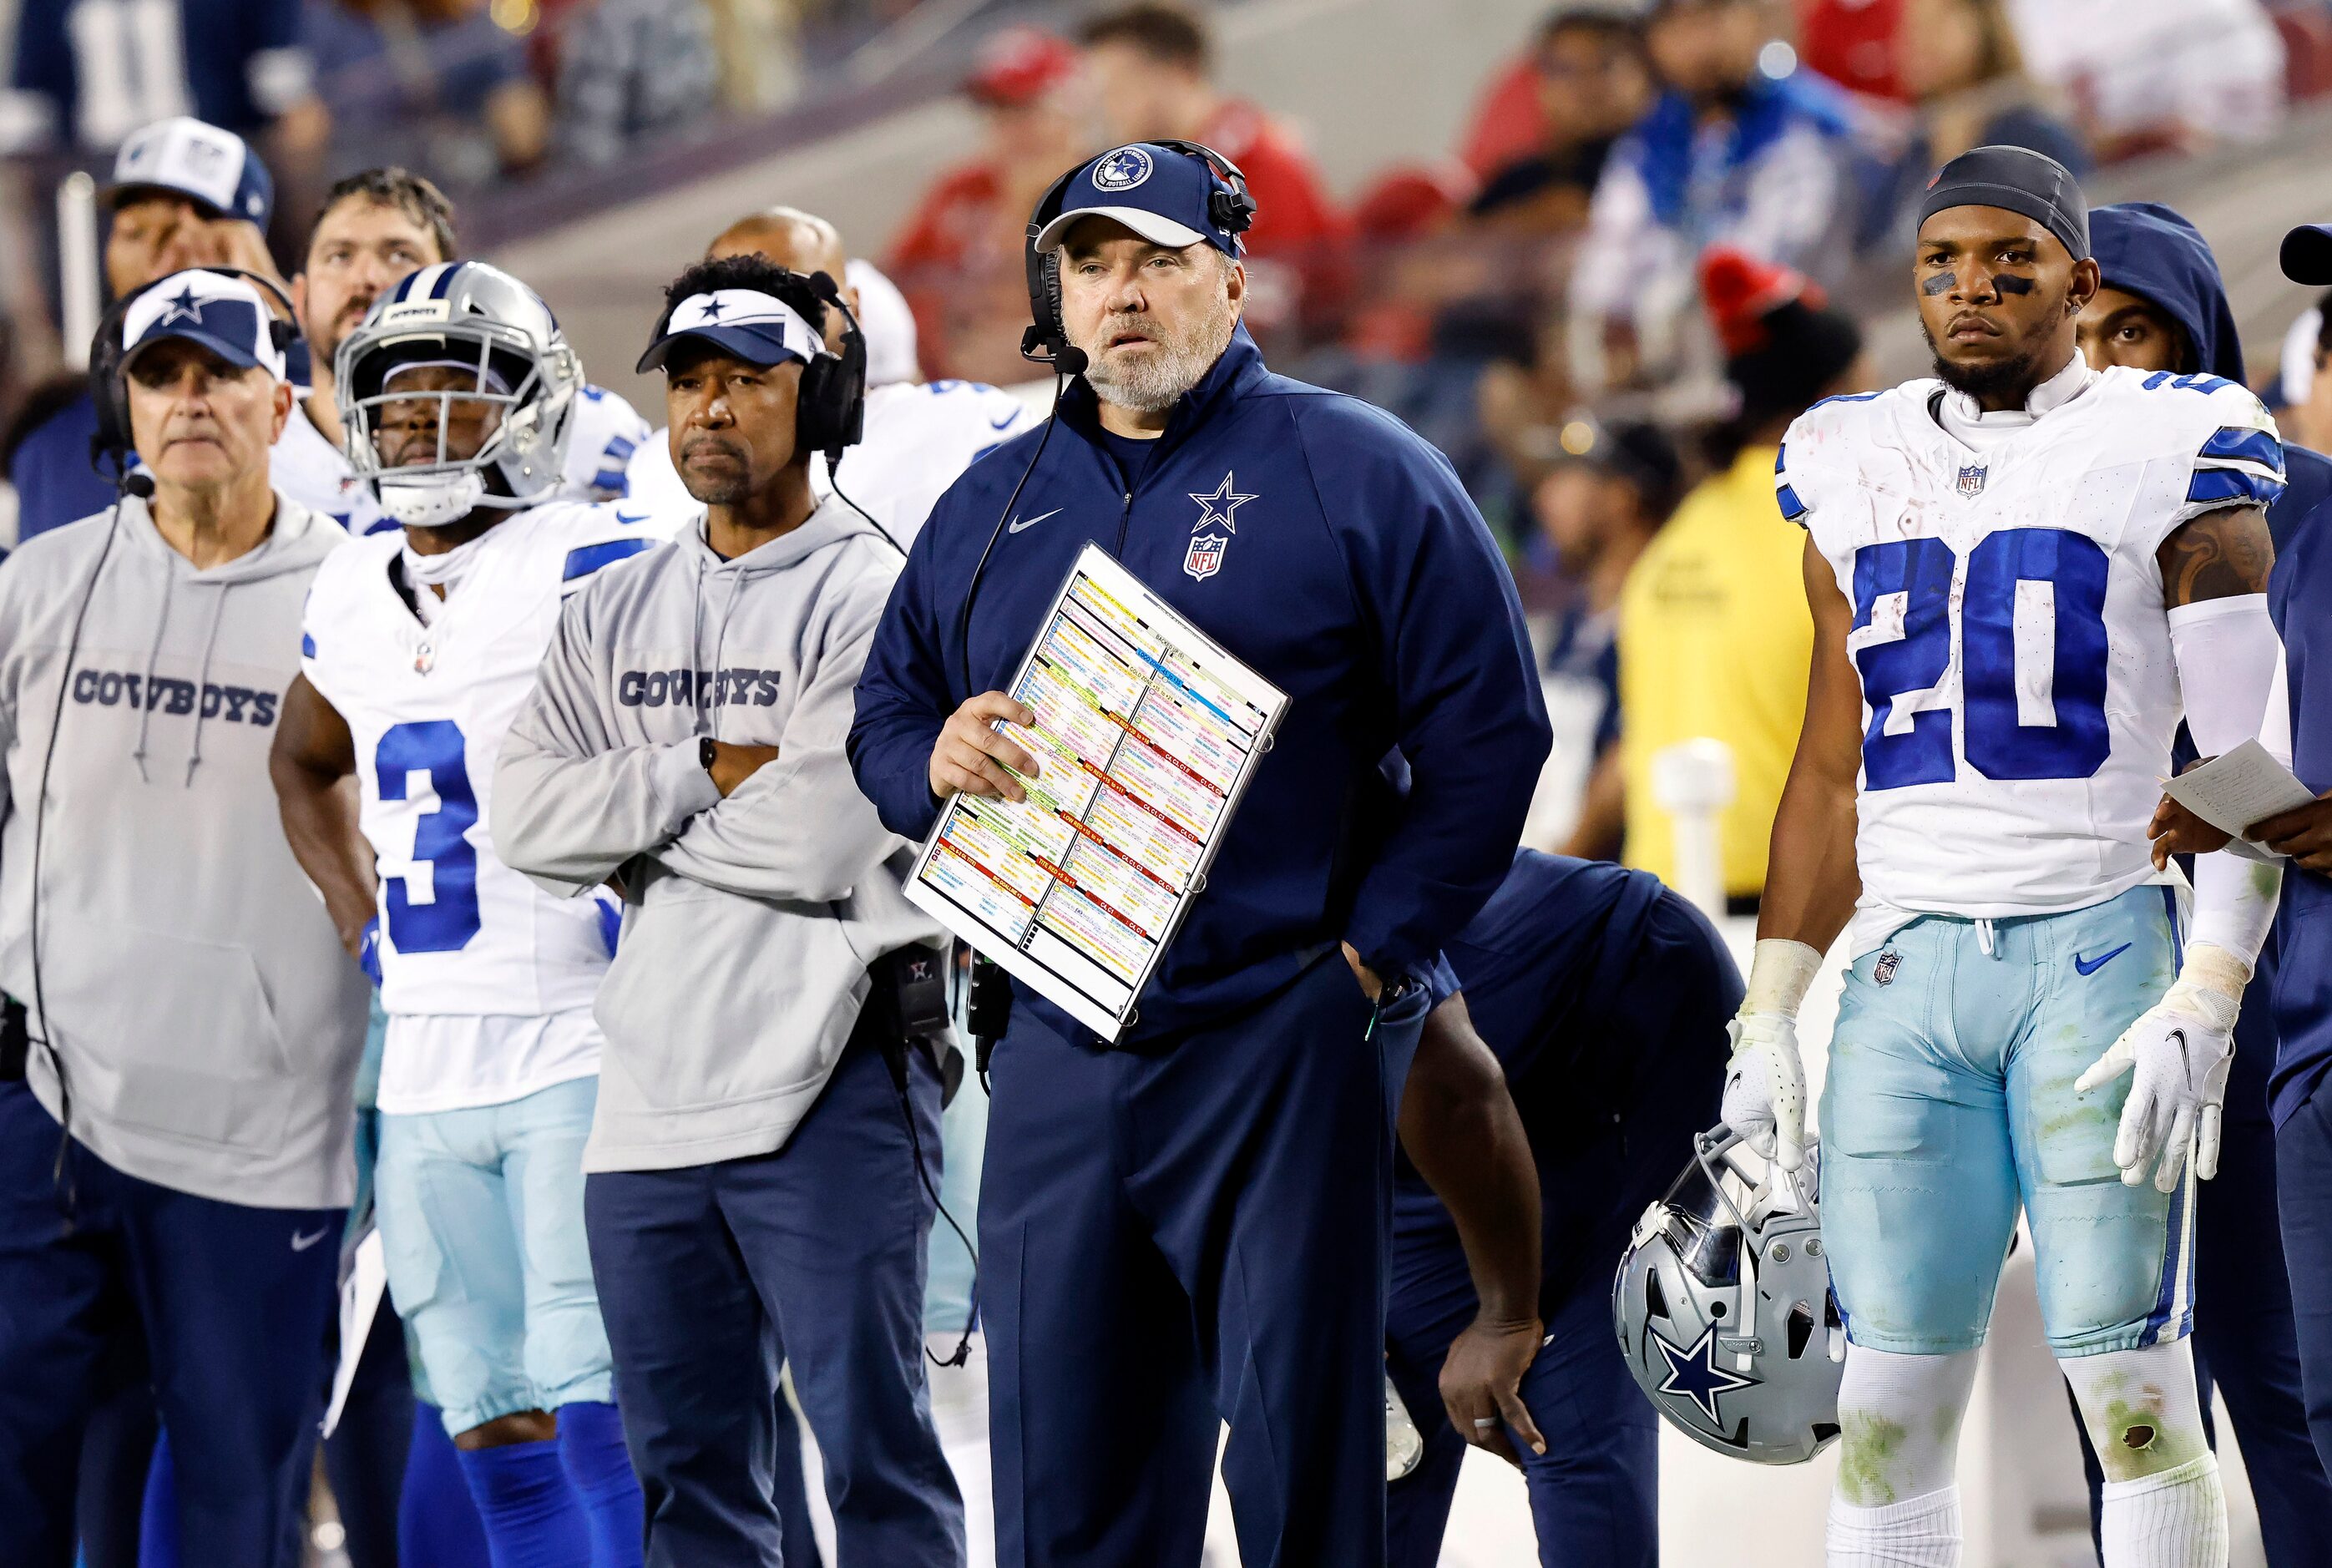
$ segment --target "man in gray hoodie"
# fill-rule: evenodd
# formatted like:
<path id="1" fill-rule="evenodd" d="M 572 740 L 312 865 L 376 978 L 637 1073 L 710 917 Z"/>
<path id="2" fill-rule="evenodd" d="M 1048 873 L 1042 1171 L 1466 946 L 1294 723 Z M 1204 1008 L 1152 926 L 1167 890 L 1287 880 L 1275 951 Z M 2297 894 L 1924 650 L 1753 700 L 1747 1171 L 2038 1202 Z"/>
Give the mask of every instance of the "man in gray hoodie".
<path id="1" fill-rule="evenodd" d="M 842 1559 L 913 1568 L 959 1568 L 965 1559 L 961 1500 L 932 1423 L 922 1365 L 923 1250 L 937 1181 L 939 1085 L 930 1031 L 945 1027 L 913 983 L 939 986 L 941 932 L 905 901 L 898 877 L 909 854 L 858 792 L 844 752 L 858 674 L 900 564 L 896 548 L 843 501 L 814 504 L 808 460 L 852 438 L 864 369 L 825 347 L 831 279 L 804 279 L 754 254 L 695 264 L 679 276 L 640 370 L 664 368 L 675 467 L 706 509 L 677 544 L 609 568 L 568 604 L 533 695 L 505 740 L 489 815 L 505 863 L 570 893 L 617 882 L 627 903 L 621 938 L 595 1009 L 606 1037 L 595 1129 L 585 1153 L 587 1227 L 627 1442 L 645 1496 L 651 1566 L 778 1559 L 780 1524 L 770 1496 L 776 1347 L 781 1343 L 824 1458 Z"/>
<path id="2" fill-rule="evenodd" d="M 120 466 L 142 459 L 113 508 L 27 542 L 0 573 L 0 1561 L 36 1568 L 69 1563 L 81 1435 L 100 1389 L 102 1354 L 125 1316 L 137 1324 L 176 1451 L 181 1551 L 188 1568 L 287 1564 L 310 1476 L 342 1217 L 351 1195 L 351 1085 L 364 1032 L 365 980 L 277 827 L 266 760 L 282 693 L 298 667 L 300 609 L 318 565 L 345 538 L 338 527 L 270 490 L 269 450 L 292 409 L 282 345 L 261 296 L 240 277 L 193 270 L 167 278 L 127 303 L 118 340 L 100 347 L 100 427 Z"/>

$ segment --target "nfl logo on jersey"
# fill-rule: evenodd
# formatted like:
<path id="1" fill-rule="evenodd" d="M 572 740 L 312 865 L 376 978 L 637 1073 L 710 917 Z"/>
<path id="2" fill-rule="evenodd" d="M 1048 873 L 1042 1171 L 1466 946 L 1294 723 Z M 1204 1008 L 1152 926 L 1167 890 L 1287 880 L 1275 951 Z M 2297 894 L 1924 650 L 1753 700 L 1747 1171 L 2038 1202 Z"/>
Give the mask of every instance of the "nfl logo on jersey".
<path id="1" fill-rule="evenodd" d="M 1191 538 L 1186 554 L 1184 570 L 1195 580 L 1203 580 L 1216 574 L 1221 566 L 1227 543 L 1226 536 L 1210 533 Z"/>
<path id="2" fill-rule="evenodd" d="M 1987 475 L 1987 467 L 1980 465 L 1967 465 L 1957 469 L 1956 490 L 1963 498 L 1973 499 L 1980 495 L 1983 491 Z"/>

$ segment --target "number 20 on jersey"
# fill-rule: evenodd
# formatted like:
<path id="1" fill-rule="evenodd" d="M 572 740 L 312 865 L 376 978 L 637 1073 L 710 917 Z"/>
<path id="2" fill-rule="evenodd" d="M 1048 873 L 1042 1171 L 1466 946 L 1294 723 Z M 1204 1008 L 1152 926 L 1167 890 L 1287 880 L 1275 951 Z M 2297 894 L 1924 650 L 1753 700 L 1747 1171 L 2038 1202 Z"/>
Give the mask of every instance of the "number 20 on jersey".
<path id="1" fill-rule="evenodd" d="M 1854 655 L 1870 716 L 1862 748 L 1866 787 L 1873 790 L 1949 781 L 1956 776 L 1953 716 L 1948 707 L 1927 707 L 1888 732 L 1897 699 L 1935 689 L 1949 674 L 1955 630 L 1963 664 L 1960 685 L 1965 761 L 1991 779 L 2078 779 L 2092 776 L 2106 760 L 2112 744 L 2105 711 L 2109 649 L 2105 617 L 2109 559 L 2089 537 L 2057 528 L 2002 530 L 1983 539 L 1966 557 L 1964 588 L 1955 629 L 1951 596 L 1960 554 L 1940 539 L 1919 538 L 1868 545 L 1856 551 L 1853 566 L 1854 627 L 1867 636 L 1883 603 L 1899 595 L 1901 636 L 1862 644 Z M 2027 625 L 2028 657 L 2044 620 L 2052 627 L 2049 668 L 2018 672 L 2019 617 Z M 2050 722 L 2028 722 L 2043 703 Z"/>

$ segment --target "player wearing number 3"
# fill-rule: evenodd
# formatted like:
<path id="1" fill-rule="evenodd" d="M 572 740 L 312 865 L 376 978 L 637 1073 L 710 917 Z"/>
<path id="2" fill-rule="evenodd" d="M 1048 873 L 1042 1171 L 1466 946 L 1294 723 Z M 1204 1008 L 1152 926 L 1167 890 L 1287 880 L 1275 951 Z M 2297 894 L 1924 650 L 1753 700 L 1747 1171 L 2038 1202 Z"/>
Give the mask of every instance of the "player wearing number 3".
<path id="1" fill-rule="evenodd" d="M 593 1121 L 602 1037 L 591 1007 L 613 951 L 613 904 L 551 897 L 499 859 L 486 824 L 495 760 L 571 595 L 601 569 L 653 547 L 639 518 L 611 507 L 553 500 L 582 373 L 548 310 L 525 284 L 481 263 L 423 267 L 387 292 L 339 348 L 333 382 L 356 472 L 402 530 L 353 539 L 320 570 L 305 612 L 301 674 L 287 695 L 273 768 L 288 837 L 352 944 L 375 942 L 388 1028 L 381 1071 L 378 1208 L 392 1298 L 417 1341 L 421 1370 L 454 1439 L 498 1563 L 638 1563 L 642 1506 L 612 1408 L 612 1362 L 593 1284 L 584 1226 L 582 1152 Z M 337 786 L 351 772 L 360 780 L 360 815 L 350 823 Z"/>
<path id="2" fill-rule="evenodd" d="M 1772 867 L 1724 1105 L 1725 1119 L 1792 1168 L 1802 1160 L 1804 1094 L 1792 1019 L 1823 952 L 1851 918 L 1851 963 L 1832 1043 L 1821 1120 L 1823 1222 L 1850 1346 L 1840 1403 L 1844 1450 L 1828 1530 L 1830 1568 L 1958 1563 L 1954 1443 L 2020 1201 L 2031 1219 L 2044 1324 L 2104 1464 L 2106 1568 L 2203 1568 L 2226 1562 L 2225 1502 L 2198 1413 L 2190 1355 L 2193 1180 L 2213 1174 L 2233 1018 L 2275 901 L 2276 873 L 2216 854 L 2197 861 L 2191 937 L 2175 892 L 2151 865 L 2145 831 L 2182 712 L 2206 755 L 2255 733 L 2279 650 L 2262 596 L 2272 551 L 2261 510 L 2282 488 L 2281 450 L 2270 418 L 2243 387 L 2211 377 L 2092 369 L 2075 353 L 2074 316 L 2099 285 L 2081 192 L 2063 167 L 2025 150 L 1983 147 L 1945 167 L 1924 201 L 1915 275 L 1938 378 L 1816 406 L 1792 425 L 1776 468 L 1781 510 L 1808 530 L 1804 576 L 1816 628 L 1807 721 L 1773 829 Z"/>

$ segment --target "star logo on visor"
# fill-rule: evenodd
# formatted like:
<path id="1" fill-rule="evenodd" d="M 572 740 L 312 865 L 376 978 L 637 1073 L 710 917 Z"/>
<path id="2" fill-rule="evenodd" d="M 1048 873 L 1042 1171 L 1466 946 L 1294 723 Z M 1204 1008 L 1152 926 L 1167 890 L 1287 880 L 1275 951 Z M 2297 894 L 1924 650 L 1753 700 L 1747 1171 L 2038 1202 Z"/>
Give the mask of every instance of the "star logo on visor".
<path id="1" fill-rule="evenodd" d="M 1236 532 L 1234 514 L 1238 505 L 1257 498 L 1256 494 L 1236 492 L 1232 473 L 1228 471 L 1217 492 L 1208 494 L 1188 492 L 1190 498 L 1202 506 L 1202 516 L 1191 525 L 1193 532 L 1210 526 L 1218 526 L 1232 533 Z"/>
<path id="2" fill-rule="evenodd" d="M 701 310 L 702 318 L 705 320 L 717 322 L 724 307 L 716 297 L 707 301 Z"/>
<path id="3" fill-rule="evenodd" d="M 189 285 L 183 285 L 180 293 L 167 300 L 167 308 L 158 322 L 160 326 L 167 326 L 181 320 L 190 320 L 198 326 L 202 324 L 202 307 Z"/>
<path id="4" fill-rule="evenodd" d="M 1699 1408 L 1713 1425 L 1722 1426 L 1716 1405 L 1720 1394 L 1756 1385 L 1758 1380 L 1742 1376 L 1714 1364 L 1716 1326 L 1710 1325 L 1688 1352 L 1670 1343 L 1656 1331 L 1649 1331 L 1653 1343 L 1668 1363 L 1668 1372 L 1658 1387 L 1661 1393 L 1683 1395 Z"/>

